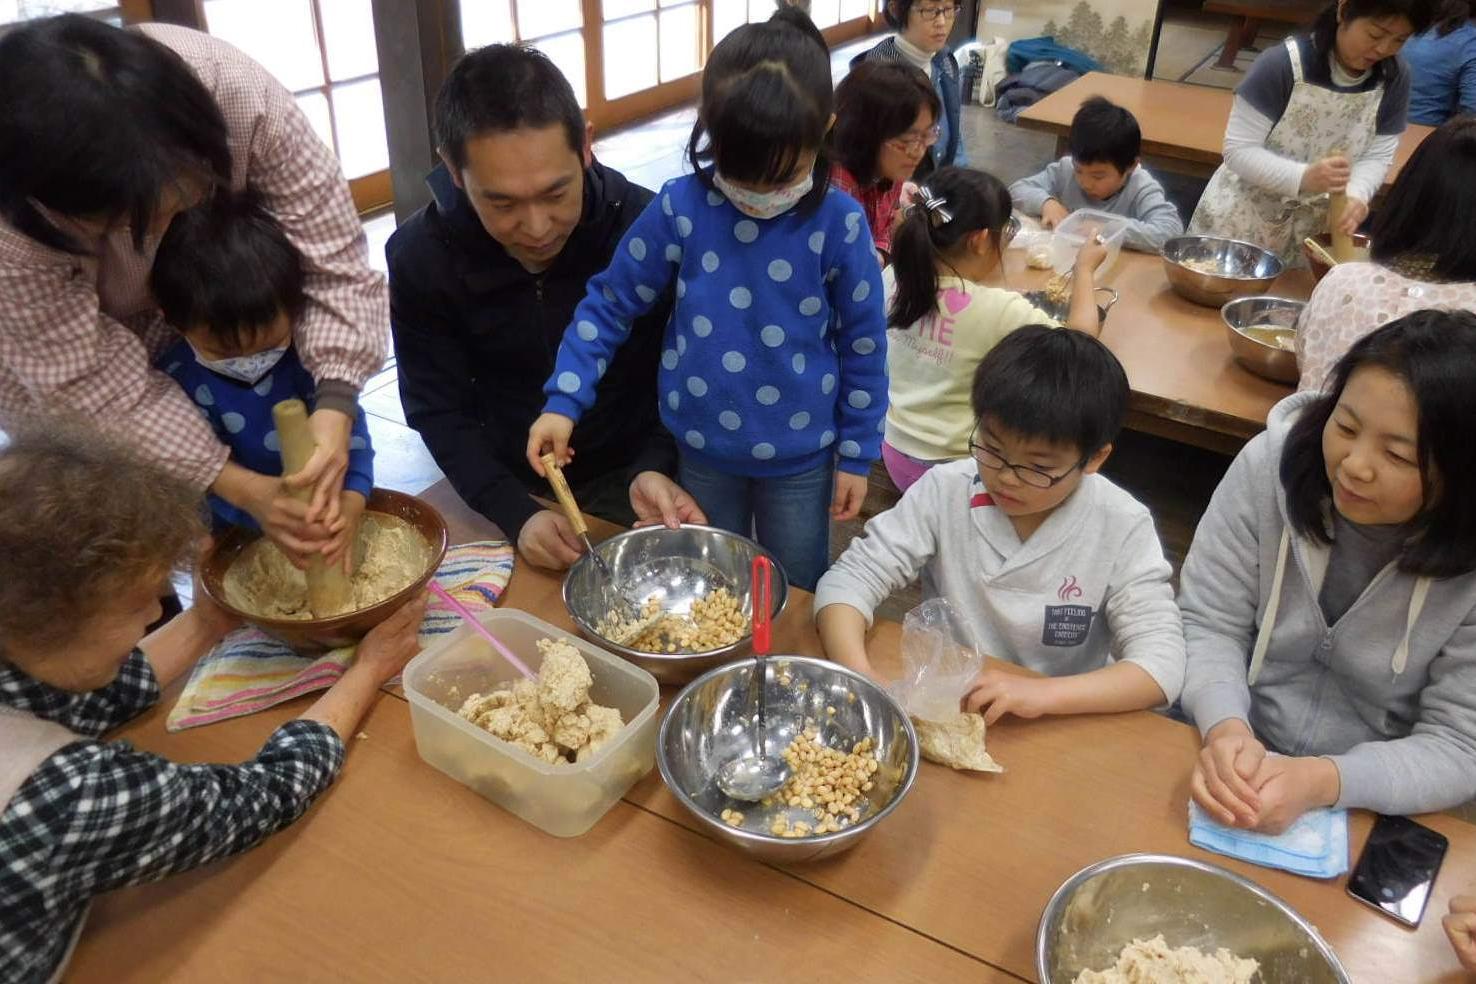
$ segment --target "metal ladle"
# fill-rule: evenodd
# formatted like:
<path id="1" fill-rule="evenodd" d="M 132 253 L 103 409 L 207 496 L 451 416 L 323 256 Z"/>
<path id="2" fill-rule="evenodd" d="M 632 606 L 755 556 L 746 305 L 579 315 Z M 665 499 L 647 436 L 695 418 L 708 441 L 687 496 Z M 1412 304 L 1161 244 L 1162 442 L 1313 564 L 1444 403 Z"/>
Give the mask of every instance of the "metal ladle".
<path id="1" fill-rule="evenodd" d="M 751 569 L 752 591 L 752 642 L 755 664 L 749 679 L 749 702 L 754 702 L 756 689 L 757 711 L 752 753 L 726 762 L 718 771 L 716 781 L 720 790 L 732 799 L 744 801 L 758 801 L 774 793 L 788 781 L 792 770 L 783 759 L 766 754 L 766 721 L 767 657 L 770 647 L 772 607 L 772 565 L 767 557 L 761 555 L 754 558 Z"/>

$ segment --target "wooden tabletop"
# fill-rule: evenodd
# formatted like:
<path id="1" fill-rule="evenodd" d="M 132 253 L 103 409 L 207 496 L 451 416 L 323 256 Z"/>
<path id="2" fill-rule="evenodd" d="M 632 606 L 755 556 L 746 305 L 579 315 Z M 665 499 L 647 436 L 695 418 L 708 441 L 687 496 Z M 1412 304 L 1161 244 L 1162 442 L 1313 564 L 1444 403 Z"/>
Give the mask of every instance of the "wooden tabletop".
<path id="1" fill-rule="evenodd" d="M 1454 892 L 1476 884 L 1476 828 L 1446 816 L 1424 819 L 1452 839 L 1423 927 L 1406 931 L 1345 896 L 1341 879 L 1323 884 L 1201 853 L 1186 842 L 1187 776 L 1197 744 L 1193 729 L 1152 714 L 1002 723 L 990 731 L 990 750 L 1008 770 L 1001 776 L 962 775 L 927 763 L 906 802 L 855 849 L 830 861 L 793 867 L 759 865 L 704 837 L 652 772 L 585 836 L 564 841 L 541 833 L 419 761 L 404 701 L 385 694 L 362 726 L 338 783 L 303 821 L 246 855 L 159 884 L 111 893 L 96 902 L 68 978 L 73 981 L 457 980 L 677 979 L 699 981 L 855 980 L 1034 981 L 1033 941 L 1040 913 L 1054 888 L 1082 866 L 1128 851 L 1159 851 L 1223 864 L 1283 897 L 1320 928 L 1358 982 L 1459 980 L 1437 918 Z M 251 755 L 271 730 L 306 707 L 305 699 L 258 715 L 174 735 L 162 728 L 173 694 L 120 734 L 141 747 L 184 761 L 237 761 Z M 503 602 L 568 628 L 555 577 L 520 563 Z M 777 651 L 819 654 L 807 593 L 796 591 L 774 631 Z M 447 514 L 454 543 L 495 533 L 441 482 L 424 496 Z M 870 646 L 882 668 L 895 664 L 900 628 L 884 622 Z M 1353 823 L 1355 856 L 1367 834 L 1370 818 L 1359 814 Z M 612 530 L 596 520 L 596 538 Z"/>
<path id="2" fill-rule="evenodd" d="M 1099 283 L 1117 290 L 1121 298 L 1109 314 L 1101 338 L 1125 366 L 1132 392 L 1128 425 L 1134 429 L 1227 453 L 1232 453 L 1263 429 L 1271 407 L 1294 389 L 1253 375 L 1234 361 L 1218 309 L 1197 305 L 1179 296 L 1169 285 L 1160 256 L 1123 250 L 1114 268 Z M 1023 290 L 1040 288 L 1050 277 L 1052 272 L 1026 269 L 1023 249 L 1006 251 L 1006 280 L 1010 286 Z M 1309 271 L 1301 270 L 1286 272 L 1266 293 L 1297 299 L 1309 297 L 1314 283 Z"/>
<path id="3" fill-rule="evenodd" d="M 1131 111 L 1138 119 L 1143 137 L 1142 154 L 1169 162 L 1182 162 L 1191 173 L 1209 173 L 1222 162 L 1222 144 L 1233 97 L 1230 90 L 1158 80 L 1147 80 L 1092 71 L 1026 109 L 1019 117 L 1019 125 L 1064 137 L 1078 108 L 1085 99 L 1098 94 Z M 1432 131 L 1431 127 L 1411 123 L 1405 131 L 1384 185 L 1391 184 L 1419 143 Z"/>

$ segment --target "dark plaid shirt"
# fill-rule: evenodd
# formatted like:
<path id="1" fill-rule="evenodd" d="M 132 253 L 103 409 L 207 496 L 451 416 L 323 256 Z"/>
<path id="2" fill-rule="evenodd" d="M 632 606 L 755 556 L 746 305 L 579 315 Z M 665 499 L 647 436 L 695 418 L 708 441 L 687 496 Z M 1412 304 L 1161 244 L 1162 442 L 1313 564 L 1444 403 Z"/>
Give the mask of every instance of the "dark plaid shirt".
<path id="1" fill-rule="evenodd" d="M 47 686 L 0 661 L 0 702 L 62 725 L 85 737 L 58 750 L 24 781 L 0 818 L 0 983 L 44 981 L 54 972 L 91 897 L 108 890 L 160 879 L 245 850 L 299 817 L 336 776 L 343 761 L 344 747 L 332 729 L 314 722 L 292 721 L 275 730 L 254 759 L 241 765 L 179 765 L 121 742 L 93 740 L 157 703 L 161 691 L 144 654 L 136 649 L 115 681 L 101 690 L 78 695 Z"/>

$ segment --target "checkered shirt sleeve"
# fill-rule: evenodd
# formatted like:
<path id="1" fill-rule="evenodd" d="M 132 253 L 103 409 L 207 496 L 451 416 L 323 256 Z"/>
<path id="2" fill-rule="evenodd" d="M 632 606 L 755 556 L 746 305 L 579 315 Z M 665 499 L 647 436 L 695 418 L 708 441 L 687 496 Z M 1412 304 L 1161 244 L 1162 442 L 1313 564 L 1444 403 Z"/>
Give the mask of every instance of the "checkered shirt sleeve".
<path id="1" fill-rule="evenodd" d="M 25 781 L 0 817 L 0 982 L 45 979 L 62 955 L 72 931 L 92 896 L 120 887 L 152 881 L 245 851 L 298 818 L 331 783 L 342 766 L 344 747 L 330 727 L 298 719 L 276 729 L 253 760 L 239 765 L 179 765 L 121 742 L 79 741 L 61 748 Z M 90 729 L 123 713 L 129 700 L 153 703 L 159 692 L 142 654 L 136 652 L 106 699 L 64 702 L 56 722 Z M 16 687 L 17 674 L 8 670 L 0 699 L 51 718 L 42 708 L 57 706 L 45 684 Z"/>

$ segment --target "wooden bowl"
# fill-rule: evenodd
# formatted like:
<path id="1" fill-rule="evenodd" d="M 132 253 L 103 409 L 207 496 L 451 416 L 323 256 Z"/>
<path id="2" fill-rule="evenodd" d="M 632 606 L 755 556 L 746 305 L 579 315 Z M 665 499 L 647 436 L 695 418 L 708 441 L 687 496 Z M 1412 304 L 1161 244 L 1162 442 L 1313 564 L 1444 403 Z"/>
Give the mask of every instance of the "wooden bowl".
<path id="1" fill-rule="evenodd" d="M 1315 253 L 1308 249 L 1304 243 L 1300 248 L 1313 273 L 1315 280 L 1320 282 L 1326 275 L 1330 271 L 1331 267 L 1320 259 Z M 1362 252 L 1357 260 L 1367 260 L 1369 250 L 1371 246 L 1371 238 L 1363 234 L 1356 234 L 1352 237 L 1353 245 Z M 1331 254 L 1331 234 L 1323 233 L 1312 238 Z"/>
<path id="2" fill-rule="evenodd" d="M 215 604 L 285 643 L 297 652 L 312 653 L 353 644 L 423 590 L 438 567 L 447 549 L 448 535 L 444 519 L 434 508 L 414 496 L 375 487 L 367 501 L 366 512 L 383 513 L 411 523 L 429 544 L 431 557 L 422 575 L 397 593 L 370 607 L 346 614 L 323 619 L 271 619 L 244 612 L 228 602 L 223 584 L 224 576 L 245 548 L 261 537 L 261 532 L 238 527 L 232 528 L 214 542 L 199 565 L 200 582 L 206 594 Z"/>

